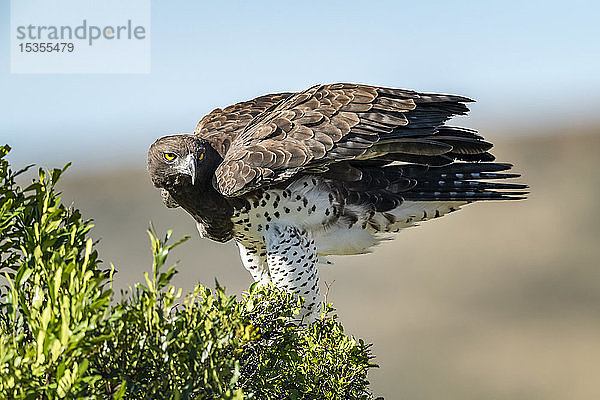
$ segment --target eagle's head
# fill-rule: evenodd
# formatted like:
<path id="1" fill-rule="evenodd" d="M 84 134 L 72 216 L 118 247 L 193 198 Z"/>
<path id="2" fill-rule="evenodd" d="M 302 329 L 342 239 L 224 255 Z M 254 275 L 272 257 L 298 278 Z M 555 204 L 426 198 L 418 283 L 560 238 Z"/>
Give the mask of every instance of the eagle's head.
<path id="1" fill-rule="evenodd" d="M 154 186 L 158 188 L 173 189 L 180 186 L 193 185 L 211 181 L 215 166 L 215 152 L 207 142 L 192 135 L 183 134 L 166 136 L 155 141 L 151 146 L 148 152 L 148 169 Z"/>

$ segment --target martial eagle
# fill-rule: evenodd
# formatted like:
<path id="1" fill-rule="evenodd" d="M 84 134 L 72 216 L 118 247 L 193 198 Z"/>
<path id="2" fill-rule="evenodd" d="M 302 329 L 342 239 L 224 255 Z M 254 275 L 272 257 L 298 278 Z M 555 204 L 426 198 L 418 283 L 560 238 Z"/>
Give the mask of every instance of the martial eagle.
<path id="1" fill-rule="evenodd" d="M 329 255 L 367 254 L 380 242 L 399 230 L 429 219 L 440 217 L 474 201 L 523 199 L 526 185 L 496 181 L 520 176 L 507 172 L 513 165 L 493 162 L 495 158 L 488 152 L 493 146 L 473 130 L 446 125 L 451 116 L 467 114 L 469 98 L 454 95 L 436 94 L 356 84 L 337 83 L 315 86 L 301 92 L 270 94 L 213 111 L 199 122 L 194 133 L 165 136 L 157 140 L 148 151 L 148 167 L 154 186 L 161 189 L 164 202 L 169 207 L 181 207 L 194 218 L 201 236 L 221 242 L 236 240 L 245 267 L 256 281 L 273 285 L 306 298 L 302 317 L 312 320 L 320 309 L 317 263 Z"/>

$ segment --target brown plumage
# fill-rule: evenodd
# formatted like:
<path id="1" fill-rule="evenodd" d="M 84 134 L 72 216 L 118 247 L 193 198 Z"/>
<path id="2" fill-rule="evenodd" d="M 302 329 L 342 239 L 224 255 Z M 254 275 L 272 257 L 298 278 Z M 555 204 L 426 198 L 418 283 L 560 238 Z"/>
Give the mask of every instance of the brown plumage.
<path id="1" fill-rule="evenodd" d="M 208 141 L 224 160 L 215 172 L 218 191 L 227 196 L 235 196 L 264 185 L 283 180 L 304 169 L 348 160 L 377 158 L 396 153 L 395 159 L 401 159 L 403 154 L 429 157 L 449 153 L 454 149 L 468 148 L 474 154 L 482 153 L 492 146 L 474 134 L 460 135 L 440 135 L 435 129 L 453 115 L 465 114 L 469 109 L 463 104 L 472 100 L 463 97 L 432 94 L 423 94 L 408 90 L 383 88 L 352 84 L 318 85 L 297 94 L 285 93 L 263 96 L 251 101 L 237 104 L 223 110 L 217 109 L 202 119 L 194 134 Z M 407 161 L 414 161 L 414 157 L 407 157 Z"/>

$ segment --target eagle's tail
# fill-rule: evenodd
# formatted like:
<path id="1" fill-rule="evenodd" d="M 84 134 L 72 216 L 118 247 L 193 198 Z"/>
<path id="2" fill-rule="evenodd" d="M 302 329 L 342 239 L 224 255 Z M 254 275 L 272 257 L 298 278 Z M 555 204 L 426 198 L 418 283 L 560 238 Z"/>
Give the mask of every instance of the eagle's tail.
<path id="1" fill-rule="evenodd" d="M 380 166 L 372 165 L 355 165 L 354 168 L 360 171 L 359 178 L 340 186 L 347 203 L 354 204 L 368 204 L 377 212 L 384 212 L 394 209 L 406 201 L 417 202 L 457 202 L 466 203 L 483 200 L 513 200 L 524 199 L 527 194 L 527 185 L 516 183 L 507 183 L 505 179 L 518 178 L 519 174 L 506 172 L 511 168 L 512 164 L 487 162 L 457 162 L 441 166 L 431 166 L 419 164 L 396 164 Z"/>
<path id="2" fill-rule="evenodd" d="M 406 200 L 421 201 L 461 201 L 496 200 L 513 200 L 524 199 L 528 193 L 525 189 L 529 187 L 523 184 L 499 182 L 494 181 L 520 177 L 519 174 L 502 172 L 512 168 L 512 164 L 483 162 L 485 163 L 454 163 L 449 165 L 437 167 L 428 167 L 420 165 L 392 166 L 383 168 L 400 168 L 403 176 L 415 180 L 416 184 L 410 189 L 402 193 L 402 198 Z"/>
<path id="3" fill-rule="evenodd" d="M 394 232 L 421 222 L 448 214 L 471 202 L 485 200 L 513 200 L 524 199 L 528 192 L 525 184 L 509 183 L 503 180 L 520 177 L 520 174 L 505 172 L 512 168 L 511 164 L 484 162 L 473 163 L 459 162 L 448 165 L 435 167 L 416 164 L 392 165 L 380 167 L 361 167 L 362 179 L 352 185 L 347 193 L 347 201 L 356 204 L 368 205 L 375 211 L 369 219 L 368 224 L 373 231 L 381 233 Z M 362 191 L 358 188 L 362 183 Z"/>

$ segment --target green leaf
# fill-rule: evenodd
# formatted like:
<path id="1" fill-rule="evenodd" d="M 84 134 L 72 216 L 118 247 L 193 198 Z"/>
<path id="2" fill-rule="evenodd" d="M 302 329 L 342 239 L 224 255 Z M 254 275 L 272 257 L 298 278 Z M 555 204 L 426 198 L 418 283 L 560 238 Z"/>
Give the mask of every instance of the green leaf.
<path id="1" fill-rule="evenodd" d="M 127 389 L 127 385 L 125 380 L 123 380 L 120 384 L 119 388 L 114 394 L 112 398 L 115 400 L 119 400 L 122 399 L 125 394 Z"/>

